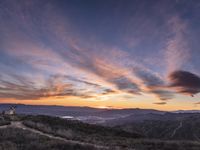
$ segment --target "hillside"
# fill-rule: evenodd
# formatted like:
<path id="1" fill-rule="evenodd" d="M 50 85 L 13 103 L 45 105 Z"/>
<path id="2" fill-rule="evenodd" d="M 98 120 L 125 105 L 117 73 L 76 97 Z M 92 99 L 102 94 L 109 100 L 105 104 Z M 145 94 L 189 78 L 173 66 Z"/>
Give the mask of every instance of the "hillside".
<path id="1" fill-rule="evenodd" d="M 91 146 L 78 144 L 69 143 L 58 140 L 52 139 L 45 136 L 40 135 L 32 132 L 21 129 L 11 128 L 1 129 L 0 127 L 0 150 L 48 150 L 46 149 L 51 150 L 76 150 L 80 149 L 85 150 L 95 150 L 96 148 Z"/>
<path id="2" fill-rule="evenodd" d="M 200 124 L 200 113 L 196 111 L 167 112 L 150 109 L 100 109 L 85 107 L 75 107 L 53 106 L 44 106 L 22 105 L 17 105 L 17 116 L 13 117 L 6 116 L 0 117 L 0 126 L 1 130 L 8 129 L 2 127 L 9 126 L 9 128 L 16 128 L 25 129 L 31 132 L 33 132 L 45 137 L 58 141 L 67 142 L 68 144 L 94 147 L 95 148 L 100 148 L 115 149 L 134 149 L 138 148 L 138 150 L 155 149 L 159 146 L 159 150 L 165 149 L 166 146 L 170 150 L 171 145 L 175 145 L 182 150 L 187 144 L 198 146 L 200 138 L 200 132 L 199 128 Z M 7 110 L 12 104 L 0 105 L 0 110 Z M 187 150 L 193 149 L 193 147 L 188 147 Z M 52 116 L 45 116 L 46 113 Z M 186 141 L 186 145 L 182 144 Z M 52 114 L 57 111 L 57 114 Z M 36 113 L 35 113 L 37 109 L 39 111 Z"/>
<path id="3" fill-rule="evenodd" d="M 13 150 L 30 150 L 34 149 L 41 150 L 45 149 L 52 150 L 60 150 L 64 149 L 75 150 L 85 150 L 83 149 L 92 150 L 98 149 L 119 150 L 174 150 L 174 148 L 177 150 L 196 150 L 200 149 L 200 143 L 192 141 L 180 141 L 155 139 L 146 137 L 140 133 L 135 131 L 129 132 L 121 130 L 119 127 L 106 127 L 84 123 L 78 121 L 62 119 L 57 117 L 43 116 L 18 115 L 16 116 L 4 116 L 4 120 L 1 119 L 2 124 L 0 127 L 0 149 Z"/>
<path id="4" fill-rule="evenodd" d="M 123 129 L 130 132 L 132 131 L 136 132 L 136 131 L 144 135 L 148 138 L 164 139 L 171 140 L 194 140 L 199 141 L 200 139 L 200 128 L 199 130 L 200 122 L 200 114 L 198 113 L 190 113 L 188 114 L 167 114 L 160 116 L 155 117 L 156 115 L 153 117 L 144 120 L 139 122 L 140 121 L 133 121 L 130 123 L 128 123 L 124 121 L 124 124 L 119 125 L 121 129 Z"/>

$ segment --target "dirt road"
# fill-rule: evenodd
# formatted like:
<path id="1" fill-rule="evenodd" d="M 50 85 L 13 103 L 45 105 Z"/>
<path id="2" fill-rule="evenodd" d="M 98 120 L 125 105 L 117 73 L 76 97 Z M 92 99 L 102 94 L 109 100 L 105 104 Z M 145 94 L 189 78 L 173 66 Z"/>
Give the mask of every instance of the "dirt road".
<path id="1" fill-rule="evenodd" d="M 177 130 L 178 130 L 183 126 L 183 122 L 181 121 L 177 128 L 175 128 L 171 136 L 171 138 L 176 134 Z"/>

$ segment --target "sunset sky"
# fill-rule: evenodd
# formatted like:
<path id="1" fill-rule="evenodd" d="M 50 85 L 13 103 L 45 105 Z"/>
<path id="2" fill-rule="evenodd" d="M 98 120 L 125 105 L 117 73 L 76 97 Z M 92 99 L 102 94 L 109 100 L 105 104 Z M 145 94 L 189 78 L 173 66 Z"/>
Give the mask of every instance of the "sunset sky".
<path id="1" fill-rule="evenodd" d="M 15 103 L 72 106 L 86 106 L 104 108 L 150 108 L 164 110 L 193 109 L 200 109 L 200 7 L 200 1 L 196 0 L 0 0 L 0 103 Z"/>

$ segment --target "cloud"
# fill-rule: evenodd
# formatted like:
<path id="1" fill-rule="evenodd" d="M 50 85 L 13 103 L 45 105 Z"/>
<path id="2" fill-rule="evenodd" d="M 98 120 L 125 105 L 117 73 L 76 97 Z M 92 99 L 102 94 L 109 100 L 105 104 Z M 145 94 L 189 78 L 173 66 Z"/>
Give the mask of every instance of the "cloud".
<path id="1" fill-rule="evenodd" d="M 103 93 L 102 94 L 102 95 L 113 94 L 117 93 L 117 92 L 111 89 L 105 89 Z"/>
<path id="2" fill-rule="evenodd" d="M 187 35 L 187 23 L 181 19 L 178 15 L 175 15 L 168 20 L 169 33 L 168 37 L 169 35 L 168 41 L 167 39 L 166 49 L 164 49 L 166 62 L 167 70 L 167 72 L 171 72 L 179 69 L 183 67 L 183 65 L 187 62 L 190 57 L 190 52 L 188 48 Z"/>
<path id="3" fill-rule="evenodd" d="M 192 95 L 196 94 L 200 92 L 200 77 L 197 75 L 187 71 L 177 70 L 179 71 L 176 71 L 172 72 L 169 76 L 170 86 L 168 86 L 173 88 L 179 93 L 187 94 Z"/>
<path id="4" fill-rule="evenodd" d="M 147 70 L 142 69 L 138 69 L 133 71 L 135 72 L 135 73 L 137 77 L 139 77 L 142 81 L 145 86 L 150 88 L 154 88 L 159 86 L 163 86 L 165 83 L 159 76 L 151 72 L 146 69 Z"/>
<path id="5" fill-rule="evenodd" d="M 32 80 L 28 78 L 16 75 L 12 75 L 11 77 L 11 81 L 9 81 L 5 79 L 1 79 L 0 82 L 1 83 L 0 90 L 0 97 L 5 98 L 21 99 L 21 100 L 25 99 L 27 100 L 34 99 L 36 100 L 45 97 L 56 96 L 73 95 L 77 95 L 73 90 L 73 89 L 71 84 L 61 84 L 56 80 L 48 79 L 44 85 L 42 86 L 38 86 L 33 82 L 31 82 Z"/>
<path id="6" fill-rule="evenodd" d="M 152 104 L 160 105 L 164 105 L 168 103 L 165 102 L 156 102 Z"/>
<path id="7" fill-rule="evenodd" d="M 200 102 L 197 102 L 193 104 L 198 105 L 200 104 Z"/>
<path id="8" fill-rule="evenodd" d="M 69 63 L 75 67 L 87 72 L 97 77 L 102 80 L 113 89 L 134 94 L 139 94 L 140 90 L 136 82 L 132 79 L 131 75 L 129 75 L 130 71 L 128 71 L 128 68 L 121 65 L 117 63 L 116 62 L 115 58 L 117 57 L 121 59 L 123 62 L 123 55 L 119 52 L 123 52 L 119 50 L 114 50 L 111 48 L 110 52 L 106 52 L 109 48 L 107 47 L 101 50 L 101 54 L 100 54 L 91 47 L 86 50 L 84 48 L 80 48 L 77 44 L 75 47 L 74 45 L 74 51 L 77 53 L 73 53 L 73 58 Z M 106 55 L 102 55 L 103 52 Z"/>
<path id="9" fill-rule="evenodd" d="M 13 74 L 11 77 L 11 74 L 9 78 L 9 82 L 8 79 L 2 78 L 0 80 L 0 97 L 3 98 L 9 98 L 21 100 L 37 100 L 42 98 L 55 97 L 53 98 L 64 97 L 77 97 L 86 99 L 89 98 L 94 98 L 99 95 L 103 95 L 110 94 L 115 92 L 110 89 L 108 89 L 99 85 L 93 84 L 89 82 L 80 80 L 81 81 L 77 80 L 76 81 L 72 80 L 68 76 L 56 75 L 49 76 L 49 77 L 44 79 L 43 83 L 38 84 L 37 80 L 37 76 L 34 80 L 28 77 L 16 75 Z M 85 84 L 84 88 L 78 84 Z"/>
<path id="10" fill-rule="evenodd" d="M 173 15 L 167 22 L 167 26 L 162 24 L 162 19 L 168 20 L 161 15 L 161 19 L 152 17 L 153 12 L 146 13 L 146 6 L 153 5 L 155 9 L 154 3 L 141 3 L 136 13 L 128 10 L 117 13 L 113 27 L 113 20 L 108 19 L 105 15 L 101 16 L 102 20 L 97 22 L 82 20 L 83 16 L 86 19 L 85 15 L 79 14 L 79 6 L 68 5 L 75 8 L 66 9 L 56 2 L 52 1 L 25 1 L 13 2 L 8 0 L 1 3 L 0 16 L 0 30 L 1 34 L 0 39 L 0 57 L 3 58 L 3 52 L 10 56 L 5 58 L 4 64 L 12 63 L 12 66 L 6 65 L 4 66 L 0 63 L 0 97 L 22 99 L 38 99 L 46 97 L 76 96 L 83 98 L 92 98 L 104 95 L 124 93 L 135 95 L 146 93 L 155 95 L 160 99 L 165 100 L 173 98 L 174 94 L 171 90 L 171 86 L 180 93 L 198 93 L 197 87 L 190 88 L 184 85 L 173 85 L 169 86 L 161 74 L 166 71 L 158 67 L 162 61 L 159 56 L 157 60 L 155 58 L 160 55 L 159 50 L 163 43 L 159 41 L 166 41 L 166 48 L 164 53 L 167 73 L 183 67 L 185 63 L 190 57 L 187 40 L 187 23 L 177 15 Z M 174 83 L 173 77 L 173 73 L 170 77 L 170 81 Z M 77 13 L 71 13 L 71 9 L 77 10 Z M 120 5 L 120 10 L 125 8 L 124 5 Z M 32 74 L 32 77 L 26 77 L 27 74 Z M 10 77 L 6 78 L 1 76 L 6 75 Z M 169 33 L 166 40 L 166 33 Z M 109 12 L 114 11 L 109 8 Z M 108 31 L 118 31 L 116 32 L 106 32 Z M 21 75 L 11 75 L 17 73 Z M 179 83 L 184 81 L 175 81 Z M 104 20 L 106 17 L 109 21 Z M 133 10 L 131 6 L 129 9 Z M 107 22 L 109 27 L 107 29 Z"/>
<path id="11" fill-rule="evenodd" d="M 141 92 L 137 84 L 136 84 L 124 76 L 118 76 L 120 77 L 110 79 L 109 81 L 114 84 L 115 84 L 118 89 L 129 93 L 135 94 L 139 94 Z"/>
<path id="12" fill-rule="evenodd" d="M 138 70 L 136 71 L 135 72 L 135 73 L 141 80 L 144 87 L 143 90 L 143 92 L 146 92 L 155 94 L 159 99 L 163 100 L 167 100 L 173 98 L 173 94 L 174 95 L 172 92 L 165 88 L 166 84 L 164 80 L 159 76 L 154 73 L 151 72 L 147 70 Z"/>
<path id="13" fill-rule="evenodd" d="M 74 36 L 70 34 L 69 36 L 67 35 L 68 29 L 66 29 L 62 20 L 56 20 L 59 26 L 57 26 L 51 22 L 46 26 L 46 30 L 51 31 L 47 34 L 42 30 L 41 30 L 44 36 L 45 41 L 51 41 L 50 45 L 54 47 L 47 46 L 44 41 L 39 41 L 37 37 L 39 34 L 37 29 L 33 32 L 32 28 L 27 28 L 28 26 L 33 26 L 33 20 L 27 20 L 31 18 L 31 15 L 28 13 L 26 17 L 22 17 L 26 14 L 19 9 L 17 9 L 18 14 L 18 18 L 23 21 L 17 23 L 22 26 L 22 30 L 18 30 L 18 32 L 10 33 L 12 32 L 7 32 L 7 37 L 4 43 L 3 48 L 7 54 L 14 57 L 23 62 L 23 64 L 28 64 L 37 71 L 41 71 L 48 74 L 58 74 L 61 76 L 71 76 L 71 80 L 78 84 L 82 83 L 97 89 L 97 93 L 99 93 L 99 88 L 104 94 L 109 92 L 101 89 L 110 89 L 114 91 L 118 90 L 124 92 L 128 92 L 134 94 L 139 93 L 139 88 L 136 83 L 132 80 L 126 74 L 127 70 L 117 65 L 113 65 L 112 59 L 109 60 L 111 61 L 105 60 L 109 57 L 115 56 L 119 54 L 117 50 L 112 51 L 112 53 L 106 53 L 107 56 L 100 56 L 97 50 L 93 50 L 93 47 L 85 48 L 85 45 L 82 45 L 84 40 L 79 43 L 79 37 L 76 37 L 77 41 L 72 40 Z M 62 80 L 55 88 L 52 80 L 47 84 L 53 84 L 48 86 L 46 90 L 42 89 L 36 92 L 37 94 L 32 96 L 24 97 L 21 96 L 22 100 L 29 97 L 32 99 L 42 97 L 41 92 L 43 95 L 45 90 L 49 92 L 45 95 L 54 95 L 52 91 L 54 90 L 61 95 L 67 94 L 66 90 L 64 94 L 60 94 L 65 91 L 60 91 L 66 85 L 62 85 Z M 68 87 L 69 93 L 76 93 Z M 82 80 L 79 78 L 88 76 L 86 80 Z M 16 18 L 11 18 L 11 22 Z M 99 83 L 99 79 L 104 82 Z M 48 36 L 51 34 L 56 36 Z M 42 25 L 40 21 L 38 23 Z M 5 25 L 3 28 L 7 28 Z M 26 29 L 27 27 L 26 32 L 23 31 Z M 32 33 L 30 35 L 26 33 Z M 57 48 L 60 48 L 57 52 Z M 53 89 L 49 89 L 50 86 Z M 55 47 L 55 50 L 52 48 Z M 44 74 L 44 78 L 46 78 Z"/>
<path id="14" fill-rule="evenodd" d="M 174 97 L 174 93 L 168 90 L 164 89 L 158 89 L 156 90 L 152 90 L 151 92 L 155 94 L 156 94 L 157 97 L 161 100 L 168 100 L 173 98 Z"/>

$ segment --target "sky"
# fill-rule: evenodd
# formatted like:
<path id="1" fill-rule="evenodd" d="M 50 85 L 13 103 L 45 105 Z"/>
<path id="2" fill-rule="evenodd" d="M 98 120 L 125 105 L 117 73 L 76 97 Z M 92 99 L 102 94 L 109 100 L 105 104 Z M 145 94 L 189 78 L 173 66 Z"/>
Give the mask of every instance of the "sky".
<path id="1" fill-rule="evenodd" d="M 200 109 L 200 51 L 199 47 L 200 31 L 200 1 L 194 0 L 84 0 L 19 0 L 15 1 L 11 0 L 1 0 L 0 6 L 0 103 L 16 103 L 46 105 L 85 106 L 103 108 L 149 108 L 163 110 Z"/>

